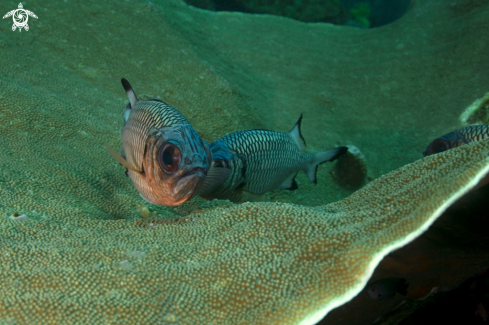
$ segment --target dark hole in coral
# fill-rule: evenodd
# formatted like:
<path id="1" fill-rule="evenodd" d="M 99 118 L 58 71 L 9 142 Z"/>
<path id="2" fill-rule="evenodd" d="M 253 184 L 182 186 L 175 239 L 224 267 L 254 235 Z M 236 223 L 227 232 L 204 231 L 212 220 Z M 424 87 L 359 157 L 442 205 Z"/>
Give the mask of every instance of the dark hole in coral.
<path id="1" fill-rule="evenodd" d="M 363 28 L 370 28 L 382 26 L 393 22 L 400 18 L 407 12 L 412 0 L 183 0 L 188 4 L 203 9 L 218 11 L 234 11 L 255 14 L 269 14 L 287 17 L 297 20 L 307 22 L 322 22 L 343 25 L 348 25 Z"/>
<path id="2" fill-rule="evenodd" d="M 489 313 L 489 268 L 471 278 L 452 291 L 438 294 L 419 303 L 422 307 L 403 320 L 400 325 L 450 324 L 462 324 L 466 325 L 479 324 L 487 324 Z M 487 231 L 489 224 L 487 216 L 487 198 L 489 194 L 489 184 L 469 193 L 463 197 L 447 210 L 445 214 L 460 221 L 460 231 L 452 238 L 451 242 L 461 245 L 466 245 L 468 251 L 477 249 L 488 250 L 489 238 Z M 465 229 L 470 229 L 470 236 L 464 235 Z"/>
<path id="3" fill-rule="evenodd" d="M 407 289 L 408 294 L 432 288 L 432 276 L 437 273 L 444 283 L 462 282 L 464 277 L 458 277 L 462 273 L 469 274 L 461 270 L 472 267 L 473 276 L 448 292 L 448 287 L 438 287 L 438 291 L 423 299 L 412 299 L 408 296 L 396 301 L 394 297 L 377 300 L 372 299 L 365 291 L 351 301 L 328 314 L 318 325 L 361 325 L 365 324 L 384 325 L 392 324 L 405 325 L 419 325 L 458 324 L 462 325 L 488 324 L 489 316 L 489 238 L 487 232 L 489 221 L 487 210 L 487 199 L 489 195 L 489 183 L 482 187 L 468 193 L 456 202 L 419 238 L 412 243 L 390 254 L 392 258 L 389 262 L 383 264 L 382 278 L 404 277 L 409 285 Z M 425 249 L 434 251 L 435 261 L 429 263 L 421 257 L 428 256 L 421 253 Z M 396 292 L 396 298 L 402 298 L 400 294 Z M 409 262 L 403 264 L 401 258 Z M 446 273 L 445 268 L 452 271 Z M 385 272 L 390 269 L 393 273 Z"/>

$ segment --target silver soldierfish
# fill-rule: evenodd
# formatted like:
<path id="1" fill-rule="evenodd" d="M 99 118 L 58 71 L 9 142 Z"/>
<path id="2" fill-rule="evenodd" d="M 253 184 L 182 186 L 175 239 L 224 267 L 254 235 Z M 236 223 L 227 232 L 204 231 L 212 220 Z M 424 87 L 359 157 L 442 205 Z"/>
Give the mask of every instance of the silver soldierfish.
<path id="1" fill-rule="evenodd" d="M 139 101 L 127 79 L 121 79 L 122 83 L 130 102 L 126 107 L 124 113 L 124 125 L 122 129 L 122 139 L 123 147 L 121 157 L 107 145 L 106 146 L 110 153 L 124 166 L 128 169 L 127 173 L 143 199 L 150 203 L 167 206 L 177 206 L 194 197 L 203 183 L 211 162 L 211 155 L 207 144 L 203 141 L 183 115 L 170 105 L 158 100 Z"/>
<path id="2" fill-rule="evenodd" d="M 316 173 L 318 165 L 328 161 L 333 161 L 347 151 L 347 147 L 340 147 L 312 154 L 302 154 L 301 150 L 305 147 L 305 143 L 300 132 L 302 114 L 294 127 L 287 133 L 264 130 L 249 130 L 232 133 L 225 136 L 209 145 L 212 153 L 213 161 L 205 182 L 198 194 L 202 197 L 208 199 L 229 199 L 235 202 L 244 201 L 243 191 L 256 197 L 274 189 L 287 189 L 292 190 L 297 188 L 295 177 L 300 169 L 306 173 L 310 181 L 316 184 Z"/>
<path id="3" fill-rule="evenodd" d="M 426 149 L 423 153 L 423 156 L 427 156 L 438 153 L 448 150 L 452 148 L 458 147 L 473 141 L 479 141 L 486 138 L 489 138 L 489 125 L 473 125 L 454 131 L 436 139 L 429 144 Z"/>

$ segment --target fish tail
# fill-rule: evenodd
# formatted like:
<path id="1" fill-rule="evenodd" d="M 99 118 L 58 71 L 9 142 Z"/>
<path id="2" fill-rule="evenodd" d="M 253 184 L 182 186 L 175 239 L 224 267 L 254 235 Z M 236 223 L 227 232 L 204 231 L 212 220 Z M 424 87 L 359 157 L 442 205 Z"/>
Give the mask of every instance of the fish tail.
<path id="1" fill-rule="evenodd" d="M 317 176 L 316 178 L 317 171 L 317 167 L 321 164 L 326 162 L 333 161 L 348 151 L 348 147 L 339 147 L 327 150 L 319 152 L 309 155 L 311 159 L 309 165 L 307 166 L 306 173 L 309 179 L 312 183 L 317 184 Z"/>

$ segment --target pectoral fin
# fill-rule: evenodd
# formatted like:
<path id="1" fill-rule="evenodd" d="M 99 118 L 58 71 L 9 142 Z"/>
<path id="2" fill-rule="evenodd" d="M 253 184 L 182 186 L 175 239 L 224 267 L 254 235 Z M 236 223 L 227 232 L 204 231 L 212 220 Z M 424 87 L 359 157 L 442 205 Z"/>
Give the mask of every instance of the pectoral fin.
<path id="1" fill-rule="evenodd" d="M 227 168 L 225 163 L 219 160 L 217 161 L 213 161 L 205 179 L 204 183 L 199 190 L 198 195 L 202 197 L 205 197 L 210 195 L 218 189 L 218 187 L 222 185 L 225 181 L 231 174 L 231 169 Z"/>
<path id="2" fill-rule="evenodd" d="M 122 165 L 128 169 L 135 172 L 142 174 L 143 172 L 134 167 L 130 164 L 123 158 L 118 154 L 116 153 L 114 149 L 112 149 L 108 143 L 104 143 L 105 146 L 108 152 Z"/>

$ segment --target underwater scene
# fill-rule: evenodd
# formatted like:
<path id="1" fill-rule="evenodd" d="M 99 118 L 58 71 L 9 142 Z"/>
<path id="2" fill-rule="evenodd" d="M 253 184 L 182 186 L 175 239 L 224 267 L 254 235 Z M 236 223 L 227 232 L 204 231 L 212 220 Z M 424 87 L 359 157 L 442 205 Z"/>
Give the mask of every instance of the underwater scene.
<path id="1" fill-rule="evenodd" d="M 404 325 L 449 323 L 485 324 L 489 316 L 489 175 L 489 0 L 202 0 L 0 1 L 0 201 L 0 324 L 400 324 Z"/>

